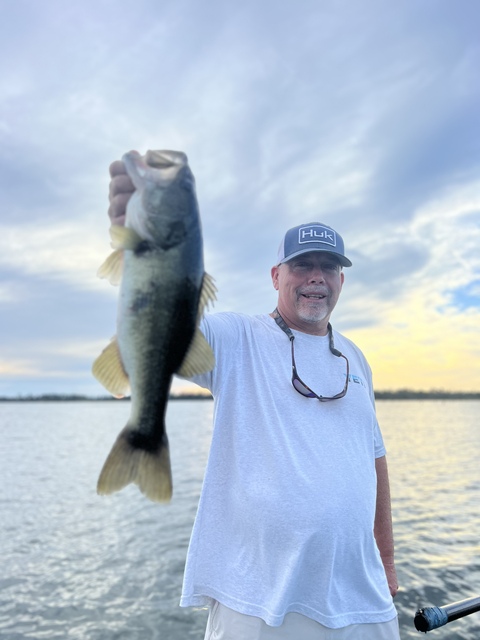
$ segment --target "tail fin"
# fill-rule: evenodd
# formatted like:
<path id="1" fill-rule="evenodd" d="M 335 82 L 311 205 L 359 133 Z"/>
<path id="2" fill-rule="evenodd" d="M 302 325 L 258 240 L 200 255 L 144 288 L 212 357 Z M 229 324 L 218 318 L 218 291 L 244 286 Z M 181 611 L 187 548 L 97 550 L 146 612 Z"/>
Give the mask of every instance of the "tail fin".
<path id="1" fill-rule="evenodd" d="M 97 483 L 97 494 L 106 495 L 120 490 L 132 482 L 138 485 L 139 489 L 152 501 L 161 502 L 166 502 L 170 500 L 172 495 L 172 483 L 169 450 L 167 441 L 154 452 L 133 446 L 131 442 L 134 429 L 127 425 L 119 435 L 104 464 Z"/>

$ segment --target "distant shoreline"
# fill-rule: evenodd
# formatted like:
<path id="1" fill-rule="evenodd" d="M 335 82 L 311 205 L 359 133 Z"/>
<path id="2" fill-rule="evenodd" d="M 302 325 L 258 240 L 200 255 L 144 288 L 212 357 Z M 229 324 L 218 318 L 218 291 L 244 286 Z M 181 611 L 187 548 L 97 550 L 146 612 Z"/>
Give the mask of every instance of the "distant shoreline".
<path id="1" fill-rule="evenodd" d="M 70 394 L 43 394 L 39 395 L 25 395 L 14 397 L 0 397 L 0 402 L 59 402 L 82 402 L 86 401 L 90 402 L 119 401 L 130 401 L 130 397 L 120 398 L 116 398 L 112 396 L 104 396 L 98 397 Z M 168 401 L 177 400 L 213 400 L 212 395 L 194 394 L 171 394 Z"/>
<path id="2" fill-rule="evenodd" d="M 480 392 L 456 392 L 438 391 L 434 390 L 430 391 L 417 391 L 405 389 L 394 391 L 379 391 L 375 392 L 375 396 L 376 400 L 480 400 Z M 25 395 L 13 397 L 0 397 L 0 402 L 67 402 L 118 401 L 118 399 L 110 396 L 94 397 L 72 394 L 41 394 L 39 395 Z M 172 394 L 169 398 L 170 401 L 182 400 L 194 400 L 209 401 L 213 399 L 211 395 L 189 394 Z M 121 401 L 129 401 L 131 398 L 125 398 Z"/>

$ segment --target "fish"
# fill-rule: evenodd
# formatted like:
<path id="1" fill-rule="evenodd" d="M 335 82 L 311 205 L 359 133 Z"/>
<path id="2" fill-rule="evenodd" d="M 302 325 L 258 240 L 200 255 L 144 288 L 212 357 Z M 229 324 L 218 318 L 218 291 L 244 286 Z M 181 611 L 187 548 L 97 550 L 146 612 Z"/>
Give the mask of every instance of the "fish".
<path id="1" fill-rule="evenodd" d="M 131 396 L 131 411 L 126 425 L 119 434 L 102 468 L 97 485 L 98 494 L 107 496 L 134 482 L 146 497 L 155 502 L 168 502 L 172 496 L 172 478 L 168 439 L 165 424 L 165 415 L 172 379 L 175 374 L 186 377 L 212 370 L 215 364 L 214 355 L 198 326 L 206 308 L 216 298 L 216 289 L 213 279 L 204 270 L 203 245 L 201 223 L 193 174 L 183 151 L 149 151 L 143 156 L 135 151 L 125 153 L 122 160 L 135 188 L 127 204 L 125 226 L 113 225 L 110 229 L 111 245 L 114 250 L 98 270 L 98 276 L 120 286 L 118 302 L 116 335 L 93 363 L 92 374 L 115 397 Z"/>

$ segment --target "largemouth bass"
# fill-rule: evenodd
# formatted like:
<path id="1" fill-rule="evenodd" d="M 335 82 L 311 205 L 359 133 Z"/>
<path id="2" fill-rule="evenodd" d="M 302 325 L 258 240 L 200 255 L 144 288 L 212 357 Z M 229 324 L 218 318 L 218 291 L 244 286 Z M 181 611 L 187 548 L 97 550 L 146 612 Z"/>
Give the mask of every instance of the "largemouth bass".
<path id="1" fill-rule="evenodd" d="M 173 493 L 168 442 L 165 426 L 165 413 L 172 377 L 176 373 L 185 377 L 211 370 L 214 365 L 214 355 L 198 327 L 205 306 L 216 297 L 213 281 L 204 271 L 202 236 L 194 179 L 184 153 L 171 151 L 150 151 L 143 157 L 135 151 L 125 154 L 122 159 L 135 188 L 127 206 L 125 227 L 113 225 L 110 230 L 114 251 L 100 267 L 98 275 L 115 284 L 121 282 L 117 320 L 117 335 L 94 362 L 92 370 L 94 375 L 113 396 L 122 397 L 131 393 L 131 413 L 126 426 L 120 433 L 102 469 L 97 486 L 98 494 L 110 494 L 133 482 L 149 498 L 155 501 L 168 501 Z"/>

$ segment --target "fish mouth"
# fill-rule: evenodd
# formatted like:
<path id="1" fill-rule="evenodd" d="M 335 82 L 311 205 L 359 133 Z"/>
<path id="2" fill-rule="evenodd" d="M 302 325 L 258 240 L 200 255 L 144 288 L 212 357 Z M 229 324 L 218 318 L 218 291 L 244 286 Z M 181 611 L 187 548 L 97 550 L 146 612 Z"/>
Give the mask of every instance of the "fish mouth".
<path id="1" fill-rule="evenodd" d="M 146 161 L 149 166 L 158 169 L 167 169 L 173 167 L 179 167 L 186 166 L 188 163 L 187 155 L 182 152 L 168 150 L 154 151 L 148 150 L 146 156 Z"/>

